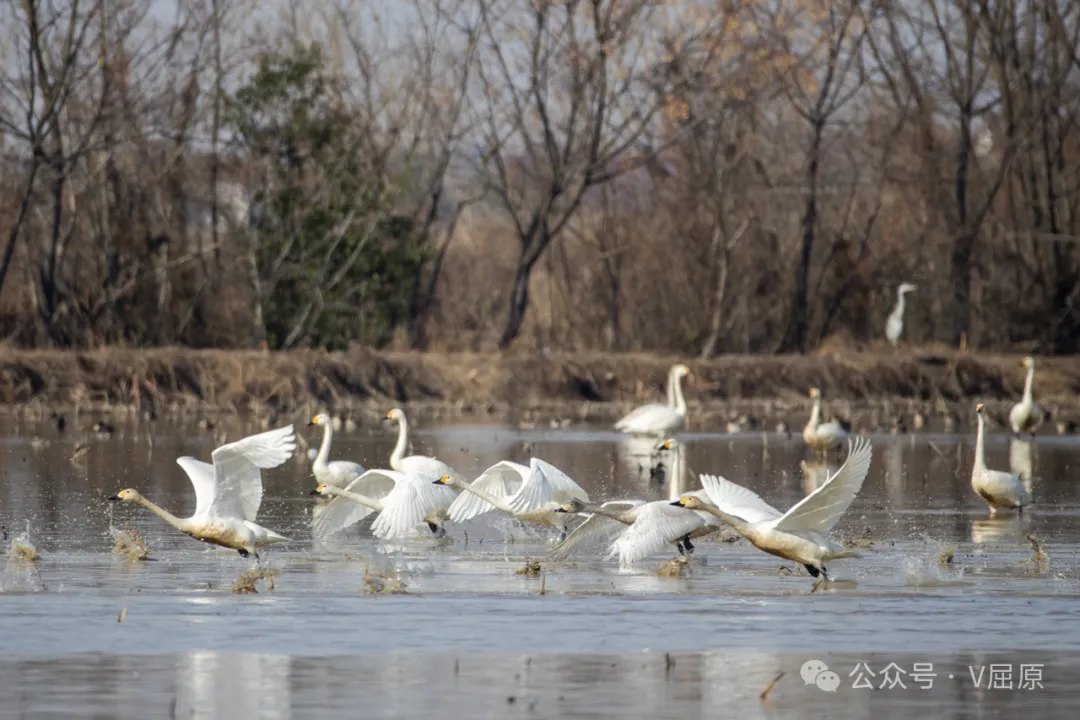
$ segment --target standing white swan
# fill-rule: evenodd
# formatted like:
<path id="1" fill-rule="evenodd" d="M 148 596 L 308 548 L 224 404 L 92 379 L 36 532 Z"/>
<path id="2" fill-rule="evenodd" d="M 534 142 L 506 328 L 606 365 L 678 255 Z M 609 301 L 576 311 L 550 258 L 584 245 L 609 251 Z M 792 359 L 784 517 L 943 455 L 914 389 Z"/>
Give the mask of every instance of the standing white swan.
<path id="1" fill-rule="evenodd" d="M 562 505 L 575 499 L 587 502 L 589 498 L 585 490 L 559 469 L 538 458 L 531 458 L 529 467 L 503 460 L 489 468 L 472 483 L 467 483 L 459 476 L 446 475 L 434 482 L 453 487 L 463 491 L 448 508 L 448 517 L 452 522 L 461 523 L 497 509 L 521 520 L 554 527 L 560 531 L 560 542 L 565 538 L 567 525 L 572 515 L 556 512 Z"/>
<path id="2" fill-rule="evenodd" d="M 988 469 L 985 462 L 984 443 L 985 426 L 984 405 L 980 403 L 976 407 L 978 427 L 972 478 L 972 488 L 987 503 L 991 515 L 995 515 L 998 509 L 1016 509 L 1021 513 L 1023 507 L 1032 503 L 1032 497 L 1019 476 L 1011 473 Z"/>
<path id="3" fill-rule="evenodd" d="M 391 468 L 397 471 L 422 475 L 429 475 L 437 478 L 446 475 L 461 476 L 452 467 L 432 457 L 418 455 L 406 456 L 408 445 L 408 421 L 402 409 L 396 408 L 388 411 L 387 418 L 398 422 L 399 426 L 398 440 L 390 458 Z"/>
<path id="4" fill-rule="evenodd" d="M 323 439 L 317 454 L 313 460 L 312 471 L 318 483 L 339 488 L 343 488 L 365 472 L 365 468 L 360 464 L 349 461 L 328 461 L 333 432 L 331 418 L 327 413 L 321 413 L 312 418 L 309 425 L 323 427 Z"/>
<path id="5" fill-rule="evenodd" d="M 446 534 L 442 522 L 446 510 L 458 495 L 451 487 L 433 485 L 432 477 L 387 470 L 369 470 L 354 480 L 344 490 L 324 484 L 320 485 L 313 494 L 336 496 L 312 523 L 313 536 L 321 539 L 355 524 L 374 512 L 380 512 L 372 526 L 372 532 L 377 538 L 388 539 L 402 538 L 411 534 L 418 525 L 425 524 L 437 537 Z"/>
<path id="6" fill-rule="evenodd" d="M 649 404 L 634 409 L 614 425 L 615 429 L 631 434 L 650 435 L 662 435 L 683 425 L 687 415 L 687 408 L 681 385 L 681 379 L 690 375 L 690 368 L 684 364 L 676 364 L 669 371 L 667 390 L 667 404 Z"/>
<path id="7" fill-rule="evenodd" d="M 707 512 L 729 525 L 760 550 L 804 565 L 812 577 L 828 578 L 825 563 L 838 558 L 857 557 L 858 553 L 828 539 L 827 535 L 850 506 L 861 487 L 869 470 L 872 454 L 870 443 L 861 437 L 851 441 L 849 456 L 843 465 L 829 480 L 782 515 L 751 490 L 717 476 L 701 475 L 700 479 L 712 504 L 704 503 L 695 496 L 685 497 L 674 503 L 688 509 Z"/>
<path id="8" fill-rule="evenodd" d="M 1018 434 L 1025 433 L 1034 435 L 1036 430 L 1045 418 L 1045 411 L 1033 401 L 1033 382 L 1035 367 L 1034 358 L 1029 356 L 1022 361 L 1022 366 L 1028 368 L 1022 400 L 1013 406 L 1009 415 L 1010 424 L 1014 433 Z"/>
<path id="9" fill-rule="evenodd" d="M 255 523 L 263 493 L 260 470 L 279 466 L 289 458 L 295 449 L 293 426 L 289 426 L 251 436 L 218 448 L 212 452 L 213 465 L 188 457 L 177 458 L 177 462 L 187 474 L 195 489 L 196 507 L 194 515 L 189 518 L 178 518 L 145 498 L 135 489 L 125 489 L 108 499 L 141 504 L 175 528 L 197 540 L 236 550 L 245 558 L 253 555 L 259 560 L 257 550 L 268 544 L 289 540 Z"/>
<path id="10" fill-rule="evenodd" d="M 821 391 L 817 388 L 811 388 L 808 393 L 813 402 L 812 411 L 808 422 L 803 431 L 804 442 L 818 452 L 825 453 L 830 450 L 839 448 L 848 437 L 847 431 L 837 422 L 821 423 Z"/>
<path id="11" fill-rule="evenodd" d="M 905 297 L 906 293 L 911 292 L 917 289 L 916 285 L 908 283 L 902 283 L 897 289 L 897 301 L 895 307 L 888 317 L 886 322 L 885 333 L 886 337 L 891 344 L 895 347 L 898 343 L 903 331 L 903 318 L 905 306 Z"/>

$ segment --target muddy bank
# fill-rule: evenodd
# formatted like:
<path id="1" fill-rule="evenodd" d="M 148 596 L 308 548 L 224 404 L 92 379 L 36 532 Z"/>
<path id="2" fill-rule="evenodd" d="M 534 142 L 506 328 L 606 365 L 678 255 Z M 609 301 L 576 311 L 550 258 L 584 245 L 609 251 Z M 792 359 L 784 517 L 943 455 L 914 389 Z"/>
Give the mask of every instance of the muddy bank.
<path id="1" fill-rule="evenodd" d="M 306 351 L 283 353 L 172 349 L 136 350 L 109 349 L 91 352 L 5 351 L 0 359 L 0 406 L 9 411 L 46 417 L 54 411 L 100 413 L 138 417 L 235 415 L 277 418 L 326 408 L 368 426 L 394 405 L 407 405 L 428 420 L 513 420 L 523 426 L 611 421 L 637 403 L 662 400 L 667 369 L 680 358 L 638 354 L 438 354 L 379 352 L 357 349 L 342 353 Z M 850 419 L 859 430 L 951 429 L 970 426 L 972 404 L 982 400 L 1000 422 L 1023 390 L 1024 374 L 1019 357 L 907 351 L 903 353 L 838 353 L 816 356 L 725 356 L 705 361 L 687 360 L 695 375 L 685 389 L 691 410 L 690 430 L 774 429 L 777 423 L 802 424 L 809 406 L 805 391 L 813 385 L 822 388 L 828 414 Z M 1044 433 L 1080 418 L 1080 364 L 1073 358 L 1039 359 L 1035 385 L 1036 399 L 1054 415 Z"/>

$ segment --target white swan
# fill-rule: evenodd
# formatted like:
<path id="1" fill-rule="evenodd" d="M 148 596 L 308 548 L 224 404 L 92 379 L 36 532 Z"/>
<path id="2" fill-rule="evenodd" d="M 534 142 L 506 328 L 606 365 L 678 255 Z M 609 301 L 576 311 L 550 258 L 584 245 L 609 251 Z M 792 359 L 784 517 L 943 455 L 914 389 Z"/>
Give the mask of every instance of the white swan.
<path id="1" fill-rule="evenodd" d="M 685 497 L 673 504 L 693 510 L 708 512 L 729 525 L 760 550 L 804 565 L 812 576 L 828 579 L 825 563 L 833 559 L 858 556 L 858 553 L 830 540 L 826 536 L 850 506 L 861 487 L 869 470 L 872 454 L 870 443 L 863 438 L 855 438 L 851 443 L 847 460 L 829 480 L 782 515 L 751 490 L 716 476 L 702 475 L 700 479 L 711 503 L 705 503 L 696 497 Z"/>
<path id="2" fill-rule="evenodd" d="M 980 403 L 976 407 L 978 427 L 972 478 L 972 488 L 987 504 L 992 515 L 1002 508 L 1008 509 L 1014 508 L 1021 512 L 1024 506 L 1031 504 L 1032 497 L 1019 476 L 1011 473 L 988 469 L 985 462 L 984 443 L 985 426 L 984 405 Z"/>
<path id="3" fill-rule="evenodd" d="M 611 501 L 598 506 L 588 504 L 575 500 L 559 508 L 556 512 L 590 514 L 585 522 L 580 525 L 549 554 L 549 561 L 556 562 L 566 559 L 577 545 L 586 540 L 595 539 L 611 540 L 612 536 L 617 534 L 610 546 L 608 557 L 618 556 L 622 565 L 631 564 L 664 551 L 674 544 L 681 555 L 688 555 L 695 550 L 691 540 L 714 533 L 721 528 L 720 523 L 704 513 L 686 513 L 672 507 L 672 503 L 667 500 L 647 502 L 639 500 Z"/>
<path id="4" fill-rule="evenodd" d="M 255 523 L 263 493 L 260 470 L 279 466 L 289 458 L 295 449 L 293 426 L 289 426 L 251 436 L 218 448 L 212 452 L 213 465 L 189 456 L 176 459 L 190 479 L 196 492 L 196 510 L 190 518 L 178 518 L 145 498 L 135 489 L 125 489 L 108 499 L 136 503 L 147 508 L 177 529 L 198 540 L 236 550 L 245 558 L 252 554 L 259 560 L 257 550 L 268 544 L 289 540 Z"/>
<path id="5" fill-rule="evenodd" d="M 399 433 L 397 443 L 390 458 L 391 468 L 399 472 L 414 473 L 420 475 L 429 475 L 437 478 L 446 475 L 462 476 L 450 466 L 432 457 L 418 455 L 406 456 L 408 445 L 408 422 L 404 413 L 399 407 L 388 411 L 387 418 L 399 422 Z"/>
<path id="6" fill-rule="evenodd" d="M 339 488 L 343 488 L 365 472 L 365 468 L 360 464 L 349 461 L 328 461 L 333 432 L 331 417 L 325 413 L 321 413 L 312 418 L 309 425 L 319 426 L 323 427 L 323 439 L 317 454 L 313 460 L 312 471 L 318 483 Z"/>
<path id="7" fill-rule="evenodd" d="M 575 499 L 587 502 L 589 498 L 585 490 L 559 469 L 538 458 L 531 458 L 529 467 L 503 460 L 489 468 L 471 484 L 459 476 L 447 475 L 434 482 L 453 487 L 463 491 L 448 508 L 448 518 L 455 523 L 464 522 L 496 509 L 521 520 L 554 527 L 560 531 L 559 541 L 565 539 L 567 525 L 572 515 L 554 512 L 562 505 Z"/>
<path id="8" fill-rule="evenodd" d="M 631 434 L 654 435 L 661 435 L 681 426 L 685 423 L 687 412 L 686 404 L 681 387 L 681 379 L 690 375 L 690 369 L 684 364 L 676 364 L 669 371 L 667 390 L 667 404 L 649 404 L 636 408 L 616 423 L 615 429 Z"/>
<path id="9" fill-rule="evenodd" d="M 382 539 L 402 538 L 412 534 L 417 526 L 426 523 L 431 532 L 439 536 L 444 535 L 443 520 L 446 510 L 458 494 L 450 487 L 432 485 L 432 477 L 394 471 L 374 469 L 365 472 L 343 489 L 322 483 L 313 494 L 336 496 L 322 511 L 312 524 L 313 535 L 321 539 L 355 524 L 374 512 L 380 512 L 372 526 L 373 535 Z"/>
<path id="10" fill-rule="evenodd" d="M 1022 361 L 1022 365 L 1027 369 L 1027 373 L 1024 391 L 1021 401 L 1013 406 L 1009 415 L 1010 424 L 1014 433 L 1018 434 L 1025 433 L 1034 435 L 1036 430 L 1045 418 L 1045 411 L 1034 402 L 1032 390 L 1035 367 L 1034 358 L 1029 356 Z"/>
<path id="11" fill-rule="evenodd" d="M 891 344 L 895 347 L 900 339 L 903 329 L 903 318 L 905 306 L 905 297 L 906 293 L 916 290 L 918 286 L 908 283 L 902 283 L 897 289 L 897 301 L 895 307 L 888 317 L 886 322 L 885 333 L 886 337 Z"/>
<path id="12" fill-rule="evenodd" d="M 804 442 L 813 449 L 823 453 L 839 448 L 848 437 L 847 431 L 837 422 L 821 423 L 821 391 L 817 388 L 811 388 L 808 394 L 813 400 L 812 412 L 808 422 L 803 431 Z"/>

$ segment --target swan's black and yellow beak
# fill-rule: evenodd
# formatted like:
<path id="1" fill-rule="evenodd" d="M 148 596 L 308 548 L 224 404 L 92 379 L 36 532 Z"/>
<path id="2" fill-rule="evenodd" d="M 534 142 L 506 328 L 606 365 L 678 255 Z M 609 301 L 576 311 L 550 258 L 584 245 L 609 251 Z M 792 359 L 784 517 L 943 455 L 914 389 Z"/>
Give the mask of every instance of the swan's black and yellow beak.
<path id="1" fill-rule="evenodd" d="M 677 501 L 674 501 L 669 504 L 673 506 L 684 507 L 685 505 L 684 501 L 681 499 Z"/>
<path id="2" fill-rule="evenodd" d="M 433 480 L 433 484 L 437 484 L 444 485 L 449 484 L 450 476 L 444 476 L 439 479 L 434 481 Z"/>
<path id="3" fill-rule="evenodd" d="M 121 498 L 117 495 L 112 495 L 106 499 L 110 502 L 120 502 Z"/>
<path id="4" fill-rule="evenodd" d="M 554 509 L 554 512 L 559 513 L 567 513 L 571 512 L 562 507 L 557 507 L 559 508 Z"/>
<path id="5" fill-rule="evenodd" d="M 312 490 L 309 494 L 309 495 L 313 496 L 317 496 L 321 495 L 321 491 L 317 488 Z"/>

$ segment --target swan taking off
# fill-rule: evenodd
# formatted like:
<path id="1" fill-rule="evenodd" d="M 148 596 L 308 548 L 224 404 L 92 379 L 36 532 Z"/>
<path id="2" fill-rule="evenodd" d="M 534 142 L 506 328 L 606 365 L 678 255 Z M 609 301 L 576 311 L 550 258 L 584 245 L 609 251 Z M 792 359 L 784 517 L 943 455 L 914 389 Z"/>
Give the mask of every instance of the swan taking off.
<path id="1" fill-rule="evenodd" d="M 313 536 L 323 538 L 340 531 L 362 520 L 373 512 L 380 512 L 372 526 L 373 535 L 383 539 L 402 538 L 412 534 L 417 526 L 426 523 L 432 533 L 441 536 L 445 534 L 442 521 L 446 510 L 458 494 L 450 487 L 432 485 L 432 477 L 387 470 L 368 470 L 343 489 L 324 484 L 320 485 L 313 494 L 336 496 L 312 523 Z"/>
<path id="2" fill-rule="evenodd" d="M 109 500 L 132 502 L 142 505 L 182 532 L 200 541 L 236 550 L 245 558 L 253 555 L 259 560 L 257 550 L 268 544 L 289 540 L 255 523 L 263 493 L 260 470 L 277 467 L 285 462 L 296 448 L 293 426 L 289 426 L 251 436 L 218 448 L 212 452 L 213 465 L 189 457 L 178 458 L 177 462 L 186 473 L 194 486 L 196 497 L 196 512 L 189 518 L 178 518 L 145 498 L 135 489 L 123 489 Z"/>
<path id="3" fill-rule="evenodd" d="M 520 520 L 554 527 L 560 531 L 560 542 L 565 538 L 567 525 L 572 515 L 555 512 L 559 507 L 575 499 L 588 502 L 588 494 L 572 479 L 557 468 L 538 458 L 531 458 L 529 467 L 509 461 L 502 461 L 489 468 L 472 483 L 467 483 L 459 476 L 446 475 L 434 482 L 453 487 L 463 491 L 448 508 L 448 517 L 452 522 L 461 523 L 494 510 L 500 510 Z"/>
<path id="4" fill-rule="evenodd" d="M 808 422 L 803 431 L 804 442 L 818 452 L 825 453 L 833 449 L 838 449 L 848 437 L 847 431 L 837 422 L 821 423 L 821 391 L 817 388 L 811 388 L 808 393 L 813 402 L 812 412 Z"/>
<path id="5" fill-rule="evenodd" d="M 399 433 L 397 443 L 390 458 L 391 468 L 399 472 L 412 473 L 420 475 L 429 475 L 436 478 L 446 475 L 452 475 L 461 476 L 452 467 L 432 457 L 416 455 L 406 456 L 408 444 L 408 421 L 402 409 L 396 408 L 388 412 L 387 419 L 396 421 L 399 425 Z"/>
<path id="6" fill-rule="evenodd" d="M 976 407 L 978 427 L 974 463 L 972 475 L 972 488 L 988 504 L 991 515 L 996 514 L 998 509 L 1016 508 L 1021 513 L 1024 506 L 1031 504 L 1032 498 L 1019 476 L 1011 473 L 988 469 L 985 462 L 984 445 L 985 424 L 984 413 L 984 405 L 980 403 Z"/>
<path id="7" fill-rule="evenodd" d="M 1034 435 L 1036 430 L 1045 418 L 1045 411 L 1034 402 L 1032 393 L 1035 364 L 1034 358 L 1029 356 L 1022 361 L 1023 367 L 1027 368 L 1027 373 L 1024 391 L 1021 401 L 1013 406 L 1009 415 L 1010 424 L 1014 433 L 1018 434 L 1025 433 Z"/>
<path id="8" fill-rule="evenodd" d="M 661 435 L 684 425 L 687 413 L 686 405 L 681 385 L 681 379 L 690 375 L 690 368 L 684 364 L 676 364 L 669 371 L 667 390 L 667 404 L 649 404 L 636 408 L 620 420 L 614 425 L 615 429 L 631 434 L 650 435 Z"/>
<path id="9" fill-rule="evenodd" d="M 343 488 L 366 471 L 364 467 L 357 463 L 349 461 L 328 461 L 333 432 L 331 419 L 329 415 L 324 412 L 312 418 L 308 426 L 321 426 L 323 430 L 323 439 L 317 454 L 313 459 L 312 471 L 316 479 L 320 484 Z"/>
<path id="10" fill-rule="evenodd" d="M 700 479 L 711 504 L 703 502 L 695 496 L 685 497 L 674 503 L 688 509 L 708 512 L 733 528 L 760 550 L 804 565 L 812 577 L 828 578 L 825 563 L 838 558 L 857 557 L 858 553 L 830 540 L 826 536 L 850 506 L 863 483 L 870 467 L 872 451 L 869 441 L 856 437 L 851 443 L 848 459 L 829 480 L 782 515 L 752 491 L 718 476 L 702 475 Z"/>
<path id="11" fill-rule="evenodd" d="M 903 317 L 905 306 L 905 295 L 917 289 L 916 285 L 908 283 L 902 283 L 897 289 L 897 301 L 893 310 L 887 318 L 885 329 L 885 335 L 889 342 L 895 347 L 900 339 L 903 329 Z"/>

